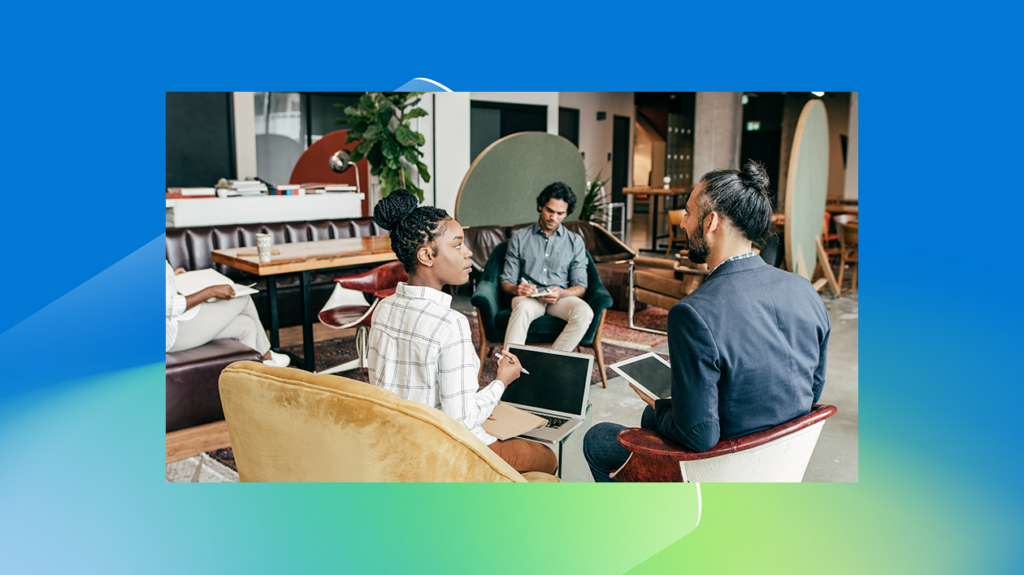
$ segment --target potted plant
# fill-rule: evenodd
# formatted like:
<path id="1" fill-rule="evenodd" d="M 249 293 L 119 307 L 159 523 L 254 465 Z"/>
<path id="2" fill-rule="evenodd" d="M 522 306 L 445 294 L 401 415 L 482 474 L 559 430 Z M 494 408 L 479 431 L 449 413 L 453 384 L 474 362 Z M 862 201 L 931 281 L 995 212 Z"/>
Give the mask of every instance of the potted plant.
<path id="1" fill-rule="evenodd" d="M 581 204 L 579 220 L 590 222 L 601 221 L 605 220 L 608 204 L 605 198 L 604 186 L 609 180 L 609 178 L 601 179 L 601 171 L 589 182 Z"/>
<path id="2" fill-rule="evenodd" d="M 371 167 L 370 173 L 382 179 L 382 198 L 399 188 L 404 188 L 414 194 L 422 202 L 424 198 L 422 189 L 416 187 L 411 176 L 411 169 L 415 168 L 424 182 L 430 182 L 430 176 L 426 165 L 418 159 L 423 156 L 419 149 L 425 141 L 424 135 L 412 130 L 409 124 L 409 120 L 427 116 L 427 111 L 416 106 L 422 93 L 404 92 L 400 93 L 365 93 L 356 105 L 343 108 L 346 117 L 333 120 L 335 125 L 350 125 L 346 143 L 362 140 L 351 153 L 351 163 L 367 158 Z M 342 109 L 342 104 L 335 104 L 335 108 Z"/>

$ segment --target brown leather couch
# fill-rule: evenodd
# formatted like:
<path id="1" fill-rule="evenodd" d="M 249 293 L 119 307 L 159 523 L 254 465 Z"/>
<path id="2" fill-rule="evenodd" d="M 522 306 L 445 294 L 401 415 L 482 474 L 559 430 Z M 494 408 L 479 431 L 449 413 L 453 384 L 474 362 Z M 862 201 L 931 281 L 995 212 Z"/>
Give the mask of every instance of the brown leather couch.
<path id="1" fill-rule="evenodd" d="M 172 267 L 190 270 L 213 268 L 240 284 L 256 283 L 256 289 L 266 288 L 266 279 L 215 263 L 211 260 L 211 249 L 256 246 L 256 233 L 272 233 L 276 244 L 387 234 L 370 218 L 259 224 L 242 224 L 187 228 L 167 228 L 166 233 L 166 256 Z M 262 361 L 259 353 L 233 340 L 216 340 L 198 348 L 166 354 L 167 433 L 223 420 L 223 413 L 218 388 L 219 373 L 232 362 L 247 360 Z M 279 326 L 285 327 L 302 324 L 299 292 L 299 274 L 277 275 Z M 333 280 L 339 272 L 314 273 L 312 279 L 313 309 L 318 310 L 325 304 L 333 289 Z M 253 297 L 264 326 L 269 327 L 269 304 L 265 290 Z"/>
<path id="2" fill-rule="evenodd" d="M 565 223 L 565 228 L 583 237 L 585 247 L 595 261 L 600 278 L 614 301 L 613 309 L 624 311 L 628 309 L 629 290 L 628 279 L 628 261 L 637 256 L 636 252 L 598 224 L 578 220 Z M 473 253 L 472 262 L 474 270 L 471 276 L 471 283 L 475 286 L 481 275 L 491 253 L 497 245 L 510 239 L 513 233 L 522 228 L 533 225 L 532 221 L 528 224 L 473 227 L 464 229 L 466 244 Z"/>

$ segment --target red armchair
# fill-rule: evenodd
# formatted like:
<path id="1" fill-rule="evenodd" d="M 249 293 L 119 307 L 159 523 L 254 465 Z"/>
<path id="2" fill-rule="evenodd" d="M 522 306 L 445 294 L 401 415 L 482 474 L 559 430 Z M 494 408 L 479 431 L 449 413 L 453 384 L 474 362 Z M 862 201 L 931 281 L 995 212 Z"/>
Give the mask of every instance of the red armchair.
<path id="1" fill-rule="evenodd" d="M 800 482 L 826 419 L 836 413 L 837 408 L 829 405 L 815 405 L 810 413 L 770 429 L 731 439 L 721 441 L 707 452 L 693 452 L 671 441 L 654 431 L 629 427 L 619 432 L 617 441 L 632 452 L 625 465 L 611 475 L 615 480 L 626 482 Z"/>
<path id="2" fill-rule="evenodd" d="M 334 329 L 345 329 L 358 328 L 355 339 L 358 357 L 353 360 L 317 373 L 329 374 L 364 367 L 366 363 L 368 332 L 374 310 L 382 299 L 394 293 L 398 283 L 409 280 L 401 262 L 395 261 L 358 274 L 336 278 L 335 289 L 325 306 L 319 314 L 319 320 L 323 324 Z M 371 294 L 376 297 L 372 304 L 367 303 L 363 294 Z"/>

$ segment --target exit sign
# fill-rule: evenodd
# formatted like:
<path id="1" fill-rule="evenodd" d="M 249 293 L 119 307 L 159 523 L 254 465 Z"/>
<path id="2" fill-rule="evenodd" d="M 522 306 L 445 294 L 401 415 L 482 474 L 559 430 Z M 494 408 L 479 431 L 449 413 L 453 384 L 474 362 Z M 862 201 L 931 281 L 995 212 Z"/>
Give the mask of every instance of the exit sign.
<path id="1" fill-rule="evenodd" d="M 760 129 L 760 123 L 761 122 L 757 121 L 746 122 L 746 131 L 759 131 Z"/>

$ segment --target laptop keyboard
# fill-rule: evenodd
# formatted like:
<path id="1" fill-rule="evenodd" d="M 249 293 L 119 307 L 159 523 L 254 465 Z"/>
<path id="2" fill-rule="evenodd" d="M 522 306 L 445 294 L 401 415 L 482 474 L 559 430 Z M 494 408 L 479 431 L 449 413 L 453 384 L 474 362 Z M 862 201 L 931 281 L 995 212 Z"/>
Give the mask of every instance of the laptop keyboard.
<path id="1" fill-rule="evenodd" d="M 547 415 L 539 413 L 533 412 L 533 414 L 544 419 L 548 421 L 546 428 L 552 428 L 556 429 L 560 428 L 560 427 L 569 420 L 567 418 L 563 418 L 552 416 Z"/>

